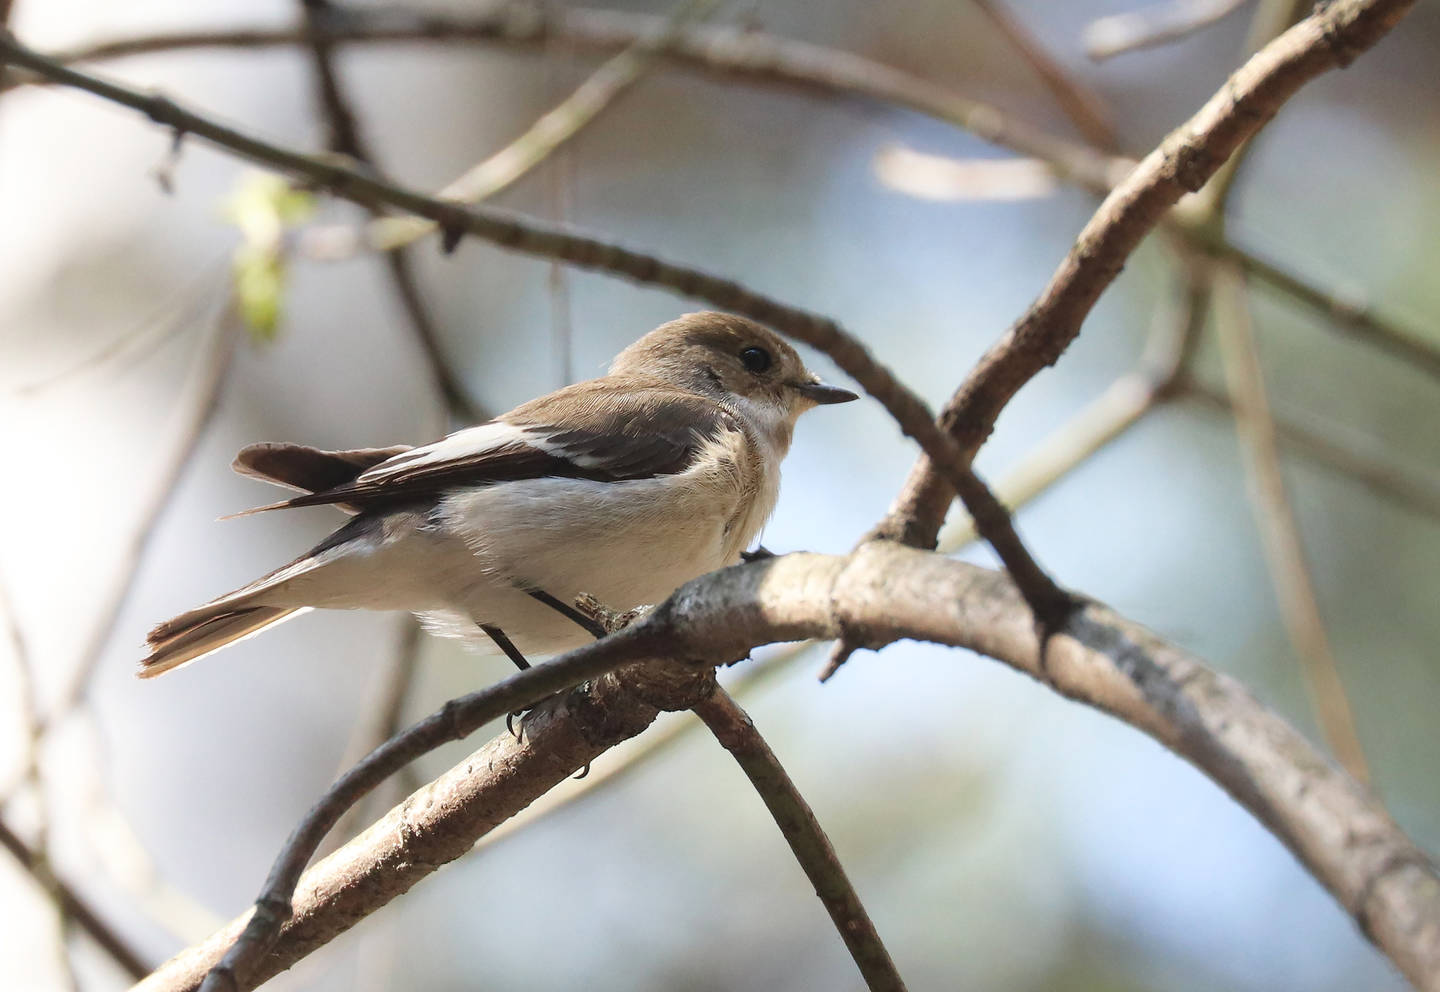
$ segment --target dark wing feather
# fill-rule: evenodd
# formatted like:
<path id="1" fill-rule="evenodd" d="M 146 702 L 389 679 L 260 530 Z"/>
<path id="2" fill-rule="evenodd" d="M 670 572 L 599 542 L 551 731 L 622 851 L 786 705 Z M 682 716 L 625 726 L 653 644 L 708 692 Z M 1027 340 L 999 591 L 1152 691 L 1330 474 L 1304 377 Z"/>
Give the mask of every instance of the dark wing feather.
<path id="1" fill-rule="evenodd" d="M 346 450 L 325 450 L 305 445 L 273 442 L 249 445 L 238 453 L 231 466 L 237 473 L 308 493 L 326 490 L 351 482 L 363 472 L 395 456 L 410 450 L 410 445 Z"/>
<path id="2" fill-rule="evenodd" d="M 617 481 L 651 478 L 685 471 L 704 444 L 724 430 L 740 430 L 735 417 L 713 401 L 669 387 L 640 389 L 602 379 L 581 383 L 519 407 L 491 424 L 463 431 L 434 444 L 407 450 L 372 466 L 343 483 L 258 510 L 342 503 L 365 511 L 387 509 L 436 497 L 443 490 L 546 477 Z"/>

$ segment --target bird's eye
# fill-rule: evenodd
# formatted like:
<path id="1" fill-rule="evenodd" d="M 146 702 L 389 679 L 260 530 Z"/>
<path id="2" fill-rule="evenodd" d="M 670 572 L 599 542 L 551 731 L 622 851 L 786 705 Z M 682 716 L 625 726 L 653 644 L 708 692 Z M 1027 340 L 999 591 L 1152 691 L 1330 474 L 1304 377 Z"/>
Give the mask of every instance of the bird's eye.
<path id="1" fill-rule="evenodd" d="M 753 346 L 745 349 L 740 353 L 741 362 L 748 371 L 758 374 L 767 371 L 771 366 L 773 360 L 769 352 L 762 348 Z"/>

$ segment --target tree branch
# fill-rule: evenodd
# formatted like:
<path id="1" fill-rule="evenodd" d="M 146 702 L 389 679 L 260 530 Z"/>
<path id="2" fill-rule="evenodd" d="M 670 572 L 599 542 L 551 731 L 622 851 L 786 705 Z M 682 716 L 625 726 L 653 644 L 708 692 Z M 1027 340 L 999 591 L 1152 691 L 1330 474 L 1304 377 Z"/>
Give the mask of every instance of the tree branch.
<path id="1" fill-rule="evenodd" d="M 688 584 L 635 625 L 485 690 L 498 713 L 558 684 L 644 657 L 669 656 L 708 666 L 742 656 L 752 647 L 779 640 L 849 636 L 874 649 L 905 637 L 972 649 L 1010 665 L 1073 699 L 1097 707 L 1150 735 L 1199 768 L 1265 824 L 1337 899 L 1372 941 L 1423 991 L 1440 992 L 1440 877 L 1428 856 L 1404 835 L 1374 798 L 1238 684 L 1099 604 L 1089 604 L 1046 640 L 1044 659 L 1028 607 L 1006 576 L 941 556 L 877 541 L 848 556 L 791 555 L 715 572 Z M 469 850 L 477 838 L 606 748 L 586 735 L 605 720 L 577 715 L 587 706 L 581 693 L 531 727 L 523 745 L 504 734 L 390 813 L 386 818 L 307 874 L 295 899 L 295 916 L 254 978 L 275 974 L 404 891 L 426 874 Z M 192 989 L 243 927 L 243 919 L 163 966 L 140 987 L 148 991 Z M 695 706 L 679 696 L 663 701 L 667 707 Z M 536 681 L 560 670 L 565 675 L 540 687 Z"/>
<path id="2" fill-rule="evenodd" d="M 1379 496 L 1411 510 L 1440 520 L 1440 476 L 1395 465 L 1372 453 L 1383 444 L 1335 423 L 1310 424 L 1292 414 L 1276 416 L 1276 430 L 1279 440 L 1307 458 L 1358 481 Z M 1230 398 L 1221 391 L 1191 378 L 1180 384 L 1181 396 L 1199 401 L 1212 411 L 1234 413 Z"/>
<path id="3" fill-rule="evenodd" d="M 1276 434 L 1251 323 L 1243 276 L 1226 266 L 1215 273 L 1215 319 L 1237 433 L 1244 458 L 1257 525 L 1286 628 L 1299 659 L 1322 732 L 1341 764 L 1359 781 L 1368 784 L 1370 775 L 1351 707 L 1325 627 L 1298 526 L 1284 481 Z"/>
<path id="4" fill-rule="evenodd" d="M 904 991 L 905 985 L 815 815 L 748 716 L 725 690 L 717 686 L 713 693 L 693 709 L 717 739 L 732 754 L 771 813 L 802 869 L 810 880 L 872 992 L 883 990 Z"/>
<path id="5" fill-rule="evenodd" d="M 1083 44 L 1091 60 L 1102 61 L 1132 51 L 1172 43 L 1204 29 L 1229 15 L 1243 5 L 1247 0 L 1162 0 L 1149 7 L 1099 18 L 1088 25 L 1083 34 Z"/>
<path id="6" fill-rule="evenodd" d="M 971 0 L 1037 74 L 1082 136 L 1094 147 L 1110 151 L 1116 148 L 1117 140 L 1109 112 L 1099 94 L 1084 84 L 1057 62 L 1024 25 L 1000 0 Z"/>
<path id="7" fill-rule="evenodd" d="M 1054 363 L 1078 334 L 1083 321 L 1105 288 L 1117 277 L 1129 255 L 1186 192 L 1197 192 L 1242 143 L 1255 134 L 1302 85 L 1324 72 L 1344 65 L 1377 42 L 1412 7 L 1414 0 L 1334 0 L 1277 38 L 1236 71 L 1215 96 L 1153 151 L 1105 199 L 1039 297 L 1001 339 L 987 351 L 942 412 L 941 425 L 970 457 L 989 436 L 1001 411 L 1020 388 L 1044 368 Z M 952 496 L 952 488 L 926 457 L 919 459 L 897 501 L 872 535 L 931 548 Z"/>
<path id="8" fill-rule="evenodd" d="M 151 972 L 151 966 L 78 894 L 68 885 L 54 874 L 42 853 L 33 850 L 0 819 L 0 847 L 4 847 L 60 907 L 65 917 L 77 925 L 133 980 L 141 979 Z"/>
<path id="9" fill-rule="evenodd" d="M 363 135 L 360 124 L 345 95 L 335 63 L 332 30 L 335 23 L 353 15 L 326 0 L 301 0 L 303 35 L 311 49 L 318 103 L 326 120 L 329 134 L 325 145 L 331 150 L 379 171 L 379 165 Z M 475 422 L 489 419 L 488 413 L 475 403 L 455 374 L 444 352 L 438 329 L 421 292 L 410 254 L 403 246 L 398 246 L 383 259 L 398 300 L 424 357 L 433 386 L 444 402 L 450 422 Z"/>

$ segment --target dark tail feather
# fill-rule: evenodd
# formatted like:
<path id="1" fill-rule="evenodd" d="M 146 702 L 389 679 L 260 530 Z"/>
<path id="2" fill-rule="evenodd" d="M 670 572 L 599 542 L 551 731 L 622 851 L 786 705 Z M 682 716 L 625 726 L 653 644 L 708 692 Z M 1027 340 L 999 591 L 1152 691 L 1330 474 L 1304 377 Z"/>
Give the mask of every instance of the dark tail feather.
<path id="1" fill-rule="evenodd" d="M 138 674 L 142 678 L 155 677 L 302 612 L 305 608 L 254 606 L 206 616 L 204 608 L 181 616 L 158 626 L 146 637 L 152 653 L 141 662 Z"/>

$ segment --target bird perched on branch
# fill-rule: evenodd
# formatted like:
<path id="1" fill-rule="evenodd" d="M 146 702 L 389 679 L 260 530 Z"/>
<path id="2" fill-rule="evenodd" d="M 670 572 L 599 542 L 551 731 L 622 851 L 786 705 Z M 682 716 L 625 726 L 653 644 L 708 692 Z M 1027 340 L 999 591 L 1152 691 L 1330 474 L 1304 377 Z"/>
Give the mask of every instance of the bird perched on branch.
<path id="1" fill-rule="evenodd" d="M 140 676 L 157 676 L 311 608 L 411 611 L 440 634 L 492 641 L 514 660 L 576 647 L 590 636 L 562 611 L 583 592 L 618 610 L 658 601 L 695 576 L 737 562 L 775 507 L 783 459 L 799 415 L 814 406 L 856 400 L 855 393 L 820 382 L 785 341 L 753 321 L 712 311 L 686 315 L 644 336 L 617 356 L 606 376 L 568 386 L 429 445 L 330 451 L 294 444 L 256 444 L 241 450 L 233 465 L 237 472 L 302 491 L 303 495 L 248 512 L 333 504 L 354 518 L 301 557 L 254 582 L 161 624 L 150 633 Z"/>

